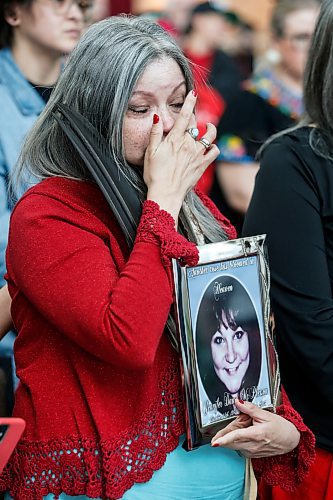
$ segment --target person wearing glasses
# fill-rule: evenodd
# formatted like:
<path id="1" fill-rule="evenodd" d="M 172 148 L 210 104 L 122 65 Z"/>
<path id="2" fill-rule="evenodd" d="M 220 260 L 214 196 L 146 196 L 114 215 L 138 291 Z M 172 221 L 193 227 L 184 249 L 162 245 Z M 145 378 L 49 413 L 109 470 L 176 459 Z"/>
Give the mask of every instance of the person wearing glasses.
<path id="1" fill-rule="evenodd" d="M 19 152 L 24 138 L 42 111 L 62 70 L 64 56 L 72 51 L 79 39 L 92 9 L 92 0 L 2 0 L 0 4 L 0 167 L 0 286 L 4 284 L 5 264 L 5 252 L 7 243 L 9 220 L 14 200 L 8 193 L 8 178 L 18 158 Z M 9 333 L 0 345 L 0 363 L 7 365 L 12 353 L 12 349 L 15 333 Z M 7 401 L 7 413 L 11 412 L 12 396 L 9 391 Z M 22 186 L 21 190 L 13 195 L 17 199 L 26 188 Z"/>
<path id="2" fill-rule="evenodd" d="M 309 46 L 319 9 L 320 0 L 279 0 L 272 14 L 271 27 L 273 45 L 279 57 L 278 63 L 256 72 L 251 79 L 244 84 L 242 89 L 227 108 L 218 126 L 217 139 L 221 152 L 217 160 L 216 176 L 210 195 L 219 208 L 235 225 L 239 233 L 242 228 L 244 218 L 253 190 L 255 176 L 259 167 L 256 157 L 257 151 L 269 136 L 292 125 L 302 115 L 302 82 Z"/>
<path id="3" fill-rule="evenodd" d="M 4 253 L 6 246 L 9 215 L 11 207 L 7 194 L 7 184 L 8 176 L 16 161 L 24 137 L 43 109 L 60 74 L 63 64 L 63 56 L 70 53 L 78 42 L 85 25 L 85 20 L 92 8 L 92 0 L 5 0 L 1 2 L 0 11 L 0 105 L 1 109 L 0 122 L 0 235 L 0 279 L 2 283 L 5 268 Z"/>

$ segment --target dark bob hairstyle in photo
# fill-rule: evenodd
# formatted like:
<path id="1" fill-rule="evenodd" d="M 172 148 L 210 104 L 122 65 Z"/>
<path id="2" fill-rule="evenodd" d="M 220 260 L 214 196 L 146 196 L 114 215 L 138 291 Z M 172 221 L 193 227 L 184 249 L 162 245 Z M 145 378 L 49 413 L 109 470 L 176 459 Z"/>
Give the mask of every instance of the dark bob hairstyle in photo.
<path id="1" fill-rule="evenodd" d="M 261 368 L 261 342 L 259 325 L 256 312 L 250 296 L 243 286 L 236 278 L 229 276 L 220 276 L 212 281 L 207 288 L 201 301 L 198 313 L 196 328 L 196 340 L 197 358 L 200 376 L 207 395 L 212 403 L 218 399 L 223 402 L 225 393 L 230 393 L 225 385 L 217 376 L 214 367 L 211 348 L 211 341 L 212 337 L 219 327 L 219 319 L 223 312 L 231 328 L 236 329 L 239 325 L 248 335 L 250 360 L 248 369 L 242 381 L 239 393 L 243 393 L 241 398 L 252 401 L 254 394 L 252 388 L 258 386 Z M 222 413 L 226 410 L 225 405 L 218 410 Z M 233 291 L 221 292 L 228 289 Z"/>

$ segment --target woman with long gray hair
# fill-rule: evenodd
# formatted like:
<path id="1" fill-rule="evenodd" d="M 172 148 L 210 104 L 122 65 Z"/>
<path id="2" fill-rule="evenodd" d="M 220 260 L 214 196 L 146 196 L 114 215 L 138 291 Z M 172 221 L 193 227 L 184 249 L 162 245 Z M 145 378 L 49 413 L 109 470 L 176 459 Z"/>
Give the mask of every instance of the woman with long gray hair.
<path id="1" fill-rule="evenodd" d="M 184 423 L 178 355 L 165 332 L 173 296 L 170 262 L 173 257 L 193 266 L 199 258 L 196 243 L 220 241 L 235 237 L 235 230 L 207 199 L 197 194 L 192 189 L 207 166 L 216 158 L 215 127 L 209 124 L 203 137 L 197 139 L 194 110 L 197 97 L 188 63 L 176 44 L 162 28 L 144 19 L 115 17 L 92 26 L 72 54 L 49 102 L 26 141 L 13 182 L 20 183 L 27 175 L 41 181 L 27 192 L 16 205 L 12 216 L 7 257 L 7 282 L 12 301 L 13 321 L 19 333 L 15 347 L 17 372 L 20 382 L 16 395 L 14 415 L 26 419 L 26 431 L 0 479 L 0 489 L 8 489 L 13 497 L 37 500 L 53 495 L 64 499 L 67 495 L 109 499 L 239 499 L 243 497 L 245 457 L 258 457 L 257 466 L 267 480 L 280 482 L 292 490 L 303 477 L 313 454 L 313 437 L 287 402 L 279 407 L 277 416 L 241 400 L 235 402 L 242 415 L 223 434 L 217 435 L 212 444 L 192 453 L 185 452 L 181 446 Z M 88 119 L 103 136 L 120 177 L 124 176 L 142 202 L 142 211 L 133 248 L 129 250 L 119 223 L 87 169 L 69 142 L 56 117 L 61 103 Z"/>
<path id="2" fill-rule="evenodd" d="M 274 311 L 282 381 L 292 403 L 316 436 L 316 460 L 308 477 L 296 492 L 297 498 L 308 498 L 312 500 L 332 499 L 333 495 L 333 421 L 332 417 L 333 407 L 333 237 L 332 229 L 333 213 L 333 40 L 333 1 L 325 0 L 322 5 L 309 53 L 304 83 L 304 95 L 305 115 L 297 127 L 275 137 L 264 147 L 254 193 L 245 222 L 244 234 L 267 233 L 267 238 L 271 272 L 271 294 Z M 266 498 L 283 499 L 296 498 L 275 487 L 273 492 L 269 491 Z"/>

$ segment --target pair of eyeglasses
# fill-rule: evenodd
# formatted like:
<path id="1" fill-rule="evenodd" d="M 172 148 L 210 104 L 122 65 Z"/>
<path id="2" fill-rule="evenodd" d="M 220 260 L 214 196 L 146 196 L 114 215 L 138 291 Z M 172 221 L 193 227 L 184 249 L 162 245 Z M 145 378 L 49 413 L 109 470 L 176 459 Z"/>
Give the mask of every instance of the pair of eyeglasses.
<path id="1" fill-rule="evenodd" d="M 290 35 L 285 35 L 284 39 L 288 40 L 291 45 L 295 48 L 301 50 L 308 50 L 309 47 L 311 42 L 312 36 L 311 34 L 307 33 L 300 33 L 296 34 Z"/>
<path id="2" fill-rule="evenodd" d="M 64 15 L 68 13 L 72 6 L 76 4 L 81 11 L 82 11 L 85 16 L 87 16 L 91 13 L 93 6 L 93 0 L 42 0 L 49 3 L 57 14 Z"/>

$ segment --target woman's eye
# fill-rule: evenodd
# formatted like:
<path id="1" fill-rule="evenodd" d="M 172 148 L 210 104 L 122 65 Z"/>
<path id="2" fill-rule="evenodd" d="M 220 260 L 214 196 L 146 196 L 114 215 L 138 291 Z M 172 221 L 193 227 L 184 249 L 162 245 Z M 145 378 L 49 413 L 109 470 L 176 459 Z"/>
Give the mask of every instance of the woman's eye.
<path id="1" fill-rule="evenodd" d="M 175 103 L 171 105 L 173 107 L 178 110 L 180 110 L 182 107 L 184 103 L 185 102 L 178 102 L 180 103 Z"/>
<path id="2" fill-rule="evenodd" d="M 137 114 L 143 114 L 147 112 L 148 110 L 148 108 L 138 108 L 130 106 L 128 107 L 129 111 L 130 111 Z"/>
<path id="3" fill-rule="evenodd" d="M 79 8 L 83 11 L 87 11 L 93 8 L 93 4 L 91 0 L 79 0 L 78 3 Z"/>
<path id="4" fill-rule="evenodd" d="M 219 345 L 220 344 L 224 342 L 225 342 L 224 338 L 220 336 L 218 336 L 214 338 L 214 343 Z"/>
<path id="5" fill-rule="evenodd" d="M 244 334 L 244 331 L 240 330 L 242 331 L 238 331 L 234 334 L 234 338 L 237 340 L 243 339 L 242 338 Z"/>

